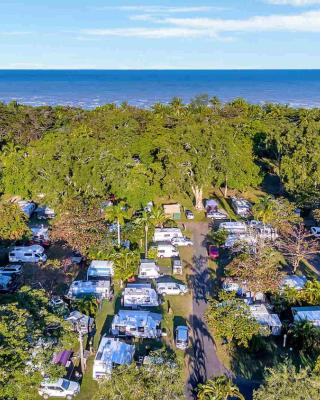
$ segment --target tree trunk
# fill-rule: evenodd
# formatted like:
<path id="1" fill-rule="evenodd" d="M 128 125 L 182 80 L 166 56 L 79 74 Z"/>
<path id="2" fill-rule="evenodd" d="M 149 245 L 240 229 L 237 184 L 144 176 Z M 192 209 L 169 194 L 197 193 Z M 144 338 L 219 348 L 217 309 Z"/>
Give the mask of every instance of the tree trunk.
<path id="1" fill-rule="evenodd" d="M 145 258 L 148 258 L 148 226 L 146 223 L 145 228 Z"/>
<path id="2" fill-rule="evenodd" d="M 120 224 L 118 219 L 117 222 L 117 236 L 118 246 L 122 245 L 121 244 L 121 239 L 120 228 Z"/>
<path id="3" fill-rule="evenodd" d="M 191 188 L 195 198 L 195 208 L 198 210 L 203 210 L 203 191 L 202 187 L 195 186 L 191 186 L 193 187 Z"/>
<path id="4" fill-rule="evenodd" d="M 225 199 L 227 197 L 228 189 L 227 176 L 225 178 L 225 182 L 224 195 Z"/>

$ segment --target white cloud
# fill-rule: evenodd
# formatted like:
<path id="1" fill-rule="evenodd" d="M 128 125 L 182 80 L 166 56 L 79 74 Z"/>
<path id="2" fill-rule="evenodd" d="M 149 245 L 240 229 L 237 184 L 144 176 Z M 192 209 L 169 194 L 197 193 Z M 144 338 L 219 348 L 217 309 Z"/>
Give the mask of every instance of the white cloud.
<path id="1" fill-rule="evenodd" d="M 31 32 L 25 31 L 0 31 L 0 36 L 23 36 L 31 34 Z"/>
<path id="2" fill-rule="evenodd" d="M 152 28 L 126 28 L 104 29 L 87 29 L 82 31 L 82 34 L 94 36 L 124 37 L 137 37 L 154 39 L 158 38 L 192 38 L 201 37 L 205 36 L 216 37 L 216 33 L 207 31 L 205 32 L 201 29 L 178 28 L 174 27 L 170 27 L 166 28 L 160 28 L 156 29 Z"/>
<path id="3" fill-rule="evenodd" d="M 105 29 L 87 29 L 80 32 L 85 35 L 95 36 L 126 37 L 157 38 L 185 38 L 212 37 L 219 38 L 220 33 L 231 32 L 247 32 L 268 31 L 307 32 L 320 32 L 320 10 L 302 13 L 294 15 L 280 15 L 256 16 L 245 19 L 226 19 L 204 18 L 167 18 L 157 19 L 155 22 L 166 25 L 158 28 L 150 27 L 125 28 Z"/>
<path id="4" fill-rule="evenodd" d="M 222 10 L 222 7 L 204 6 L 183 6 L 179 7 L 169 6 L 159 6 L 141 5 L 127 6 L 111 6 L 101 7 L 104 9 L 109 9 L 132 12 L 138 12 L 148 14 L 166 14 L 187 13 L 206 12 L 210 11 L 214 9 Z"/>
<path id="5" fill-rule="evenodd" d="M 296 7 L 300 7 L 314 5 L 320 4 L 320 0 L 265 0 L 267 3 L 277 5 L 287 5 Z"/>

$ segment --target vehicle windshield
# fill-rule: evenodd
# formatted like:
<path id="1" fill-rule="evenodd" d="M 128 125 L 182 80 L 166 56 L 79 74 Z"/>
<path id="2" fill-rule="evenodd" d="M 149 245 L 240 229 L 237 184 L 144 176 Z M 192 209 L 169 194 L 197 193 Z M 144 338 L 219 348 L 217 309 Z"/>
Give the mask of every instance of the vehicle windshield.
<path id="1" fill-rule="evenodd" d="M 62 385 L 61 385 L 63 389 L 67 390 L 69 388 L 70 384 L 71 383 L 67 380 L 63 379 L 62 381 Z"/>

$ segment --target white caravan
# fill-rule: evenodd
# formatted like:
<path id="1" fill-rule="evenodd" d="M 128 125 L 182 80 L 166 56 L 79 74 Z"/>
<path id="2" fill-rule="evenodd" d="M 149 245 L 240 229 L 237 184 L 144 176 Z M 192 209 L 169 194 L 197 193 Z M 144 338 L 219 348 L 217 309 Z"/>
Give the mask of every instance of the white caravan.
<path id="1" fill-rule="evenodd" d="M 162 334 L 160 327 L 162 319 L 162 315 L 148 311 L 132 310 L 119 310 L 118 314 L 115 315 L 112 322 L 111 331 L 113 336 L 123 336 L 145 338 L 160 338 Z"/>
<path id="2" fill-rule="evenodd" d="M 228 233 L 233 234 L 237 234 L 246 233 L 248 229 L 248 226 L 243 222 L 236 221 L 234 222 L 223 222 L 219 224 L 219 229 L 222 229 L 227 231 Z"/>
<path id="3" fill-rule="evenodd" d="M 169 243 L 164 243 L 160 244 L 160 242 L 157 247 L 157 257 L 160 258 L 168 258 L 177 257 L 179 256 L 179 252 L 175 246 Z"/>
<path id="4" fill-rule="evenodd" d="M 251 208 L 251 203 L 248 201 L 242 198 L 231 197 L 231 203 L 232 207 L 236 214 L 242 217 L 246 217 L 250 214 Z"/>
<path id="5" fill-rule="evenodd" d="M 113 261 L 93 260 L 90 264 L 88 268 L 87 275 L 87 279 L 90 280 L 107 280 L 114 275 L 114 265 Z"/>
<path id="6" fill-rule="evenodd" d="M 100 298 L 111 300 L 113 293 L 113 291 L 110 280 L 90 281 L 83 281 L 77 280 L 73 281 L 66 296 L 72 299 L 80 298 L 86 296 L 94 296 Z"/>
<path id="7" fill-rule="evenodd" d="M 178 238 L 183 238 L 183 235 L 180 228 L 155 228 L 153 239 L 154 242 L 172 242 L 170 241 L 174 238 L 180 237 Z"/>
<path id="8" fill-rule="evenodd" d="M 124 290 L 122 298 L 122 303 L 124 307 L 136 308 L 139 307 L 155 307 L 159 306 L 159 297 L 155 290 L 152 288 L 151 284 L 144 283 L 140 284 L 141 283 L 129 283 Z"/>
<path id="9" fill-rule="evenodd" d="M 141 279 L 155 279 L 159 277 L 160 275 L 160 269 L 158 265 L 156 265 L 155 261 L 150 259 L 142 259 L 140 262 L 138 277 Z"/>
<path id="10" fill-rule="evenodd" d="M 93 379 L 96 380 L 104 378 L 110 377 L 114 366 L 119 365 L 127 365 L 132 363 L 135 350 L 135 346 L 126 343 L 121 341 L 117 338 L 106 337 L 102 337 L 94 362 L 93 367 Z"/>
<path id="11" fill-rule="evenodd" d="M 27 262 L 31 263 L 44 262 L 47 260 L 47 257 L 42 246 L 38 245 L 33 245 L 31 246 L 24 246 L 14 247 L 10 250 L 9 255 L 9 262 Z"/>
<path id="12" fill-rule="evenodd" d="M 28 218 L 30 218 L 34 211 L 35 211 L 36 207 L 35 203 L 34 203 L 30 201 L 20 200 L 21 201 L 17 201 L 17 203 L 16 203 L 21 210 L 25 213 Z"/>

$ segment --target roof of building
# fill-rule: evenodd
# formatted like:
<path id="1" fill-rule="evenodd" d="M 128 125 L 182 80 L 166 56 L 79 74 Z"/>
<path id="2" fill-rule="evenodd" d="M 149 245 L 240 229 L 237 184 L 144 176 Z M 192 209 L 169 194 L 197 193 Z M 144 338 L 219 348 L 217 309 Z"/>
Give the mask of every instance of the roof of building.
<path id="1" fill-rule="evenodd" d="M 108 372 L 111 372 L 113 364 L 122 365 L 131 363 L 132 361 L 135 349 L 135 346 L 123 342 L 116 338 L 106 337 L 102 337 L 95 359 L 95 362 L 100 362 L 106 364 Z"/>
<path id="2" fill-rule="evenodd" d="M 316 322 L 320 325 L 320 306 L 306 306 L 304 307 L 292 307 L 291 309 L 294 316 L 294 320 L 297 321 L 305 320 L 309 321 Z"/>
<path id="3" fill-rule="evenodd" d="M 290 288 L 294 288 L 298 290 L 299 290 L 303 289 L 307 281 L 306 277 L 305 276 L 291 275 L 287 275 L 282 279 L 281 286 L 281 287 L 285 287 L 286 286 Z"/>
<path id="4" fill-rule="evenodd" d="M 163 204 L 164 213 L 167 214 L 180 213 L 181 211 L 181 207 L 179 203 L 175 203 L 171 204 Z"/>
<path id="5" fill-rule="evenodd" d="M 162 315 L 160 314 L 147 311 L 133 310 L 119 310 L 118 314 L 115 315 L 113 321 L 113 325 L 119 325 L 137 328 L 138 327 L 145 327 L 147 326 L 152 329 L 156 328 L 162 320 Z"/>
<path id="6" fill-rule="evenodd" d="M 262 325 L 266 325 L 270 327 L 280 327 L 283 325 L 282 324 L 278 315 L 269 313 L 269 312 L 264 304 L 258 304 L 260 305 L 253 304 L 255 305 L 249 305 L 250 310 L 253 317 Z"/>

